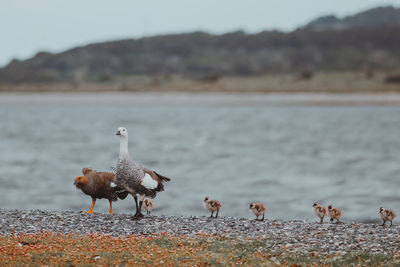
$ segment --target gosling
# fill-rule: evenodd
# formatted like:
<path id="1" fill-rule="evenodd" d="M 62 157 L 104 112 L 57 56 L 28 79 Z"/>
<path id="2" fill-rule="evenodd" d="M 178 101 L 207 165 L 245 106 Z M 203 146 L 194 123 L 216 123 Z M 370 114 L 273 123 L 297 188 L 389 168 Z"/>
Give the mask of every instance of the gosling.
<path id="1" fill-rule="evenodd" d="M 336 222 L 338 225 L 341 215 L 342 217 L 342 211 L 338 208 L 334 207 L 331 205 L 329 205 L 328 208 L 328 212 L 330 217 L 331 217 L 330 221 L 333 222 L 335 218 L 338 221 Z"/>
<path id="2" fill-rule="evenodd" d="M 220 202 L 216 200 L 210 200 L 210 198 L 208 197 L 206 197 L 203 204 L 205 209 L 211 212 L 210 218 L 214 218 L 213 217 L 214 212 L 216 212 L 215 218 L 217 218 L 219 213 L 219 211 L 222 206 Z"/>
<path id="3" fill-rule="evenodd" d="M 147 213 L 147 215 L 150 215 L 152 211 L 155 207 L 154 201 L 150 200 L 152 199 L 145 198 L 143 204 L 143 206 Z"/>
<path id="4" fill-rule="evenodd" d="M 262 219 L 261 217 L 260 221 L 263 221 L 264 219 L 265 213 L 267 209 L 265 205 L 261 203 L 250 203 L 249 208 L 250 212 L 254 214 L 256 216 L 256 220 L 259 221 L 258 217 L 262 215 Z"/>
<path id="5" fill-rule="evenodd" d="M 324 217 L 326 216 L 327 210 L 324 206 L 319 205 L 318 202 L 314 202 L 313 206 L 312 206 L 315 213 L 320 219 L 320 222 L 322 225 Z"/>
<path id="6" fill-rule="evenodd" d="M 381 219 L 383 220 L 383 222 L 382 226 L 385 227 L 386 225 L 386 221 L 390 221 L 390 226 L 392 226 L 392 220 L 396 217 L 396 213 L 392 210 L 383 208 L 384 207 L 380 207 L 379 211 Z"/>

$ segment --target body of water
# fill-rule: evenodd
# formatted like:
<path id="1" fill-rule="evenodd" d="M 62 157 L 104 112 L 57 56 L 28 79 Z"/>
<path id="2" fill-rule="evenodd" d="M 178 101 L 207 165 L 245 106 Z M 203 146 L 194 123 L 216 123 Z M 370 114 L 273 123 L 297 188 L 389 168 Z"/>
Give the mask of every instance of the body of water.
<path id="1" fill-rule="evenodd" d="M 320 105 L 304 96 L 279 96 L 267 96 L 247 95 L 102 94 L 69 95 L 55 94 L 20 95 L 0 95 L 0 209 L 89 210 L 91 199 L 73 186 L 74 177 L 81 174 L 81 168 L 90 166 L 99 171 L 106 171 L 117 162 L 119 150 L 119 138 L 115 135 L 117 127 L 124 126 L 129 130 L 129 148 L 132 159 L 172 179 L 155 200 L 157 207 L 153 214 L 190 215 L 209 215 L 201 206 L 205 195 L 220 200 L 223 206 L 220 215 L 249 217 L 248 204 L 252 201 L 261 201 L 267 205 L 267 218 L 315 220 L 311 205 L 314 201 L 342 208 L 344 221 L 373 221 L 378 219 L 378 208 L 382 206 L 396 210 L 400 203 L 399 185 L 400 181 L 400 106 L 370 104 L 365 105 L 343 104 Z M 134 202 L 132 196 L 113 204 L 116 213 L 134 213 Z M 94 212 L 108 212 L 108 200 L 98 200 Z"/>

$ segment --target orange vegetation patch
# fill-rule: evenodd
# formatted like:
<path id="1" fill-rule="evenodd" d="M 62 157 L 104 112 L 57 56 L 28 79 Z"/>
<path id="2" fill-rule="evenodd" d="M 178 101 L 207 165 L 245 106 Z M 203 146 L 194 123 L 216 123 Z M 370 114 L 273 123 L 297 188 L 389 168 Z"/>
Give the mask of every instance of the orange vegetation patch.
<path id="1" fill-rule="evenodd" d="M 354 265 L 376 266 L 380 264 L 400 264 L 400 254 L 385 255 L 362 253 L 332 254 L 323 254 L 313 251 L 291 252 L 286 249 L 271 251 L 270 239 L 239 240 L 222 236 L 215 236 L 204 234 L 199 234 L 195 237 L 181 236 L 173 236 L 165 233 L 147 236 L 133 236 L 113 237 L 108 235 L 94 234 L 83 235 L 44 232 L 37 234 L 22 234 L 0 235 L 0 266 L 128 266 L 261 266 L 341 266 Z"/>
<path id="2" fill-rule="evenodd" d="M 8 236 L 4 235 L 0 236 L 0 266 L 26 264 L 58 266 L 75 265 L 122 265 L 127 264 L 161 266 L 175 266 L 179 261 L 179 265 L 196 266 L 204 266 L 212 263 L 221 263 L 210 250 L 210 246 L 216 237 L 204 234 L 199 234 L 196 238 L 183 237 L 179 237 L 163 234 L 148 236 L 135 236 L 113 237 L 108 235 L 94 234 L 81 235 L 77 234 L 64 234 L 58 233 L 44 232 L 37 234 L 19 234 Z"/>

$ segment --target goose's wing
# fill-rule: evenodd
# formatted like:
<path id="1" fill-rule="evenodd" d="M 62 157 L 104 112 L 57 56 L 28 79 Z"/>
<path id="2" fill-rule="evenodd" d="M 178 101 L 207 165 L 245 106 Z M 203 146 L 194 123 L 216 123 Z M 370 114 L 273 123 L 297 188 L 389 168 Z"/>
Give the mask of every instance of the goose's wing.
<path id="1" fill-rule="evenodd" d="M 114 181 L 116 185 L 126 189 L 130 192 L 133 190 L 140 194 L 142 190 L 148 190 L 141 185 L 141 180 L 144 178 L 145 174 L 142 166 L 138 164 L 127 158 L 123 158 L 119 160 L 117 167 L 116 176 Z"/>
<path id="2" fill-rule="evenodd" d="M 154 198 L 157 193 L 164 190 L 163 185 L 163 181 L 169 181 L 170 179 L 164 176 L 162 176 L 151 170 L 146 168 L 141 165 L 134 162 L 128 158 L 121 158 L 118 164 L 116 177 L 115 182 L 119 186 L 124 187 L 126 190 L 131 189 L 135 190 L 137 194 L 143 194 L 149 197 Z"/>
<path id="3" fill-rule="evenodd" d="M 154 171 L 153 171 L 161 181 L 166 182 L 172 181 L 171 180 L 171 179 L 165 176 L 163 176 Z"/>
<path id="4" fill-rule="evenodd" d="M 160 192 L 164 190 L 163 182 L 167 182 L 171 180 L 170 178 L 166 177 L 161 175 L 156 172 L 146 168 L 143 169 L 145 175 L 142 180 L 142 185 L 146 187 L 148 189 L 153 189 Z"/>
<path id="5" fill-rule="evenodd" d="M 111 182 L 114 182 L 115 176 L 115 174 L 108 172 L 97 172 L 98 175 L 103 178 Z"/>
<path id="6" fill-rule="evenodd" d="M 101 191 L 103 191 L 110 187 L 110 181 L 101 176 L 100 176 L 98 172 L 91 170 L 93 171 L 87 172 L 86 172 L 85 176 L 88 180 L 89 181 L 87 185 L 86 186 L 91 193 L 92 191 L 92 194 L 96 194 Z"/>

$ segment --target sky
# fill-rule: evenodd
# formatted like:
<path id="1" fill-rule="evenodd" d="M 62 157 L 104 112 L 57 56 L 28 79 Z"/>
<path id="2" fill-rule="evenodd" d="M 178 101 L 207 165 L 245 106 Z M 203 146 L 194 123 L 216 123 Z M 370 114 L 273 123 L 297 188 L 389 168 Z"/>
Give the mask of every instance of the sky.
<path id="1" fill-rule="evenodd" d="M 354 14 L 361 11 L 378 6 L 393 5 L 400 8 L 400 0 L 274 0 L 200 0 L 196 1 L 188 0 L 114 0 L 0 0 L 0 66 L 4 66 L 13 58 L 22 60 L 32 57 L 39 51 L 60 52 L 70 48 L 90 43 L 163 34 L 188 32 L 200 30 L 216 34 L 239 30 L 243 30 L 251 33 L 275 29 L 285 31 L 290 31 L 322 15 L 333 14 L 341 17 Z"/>

